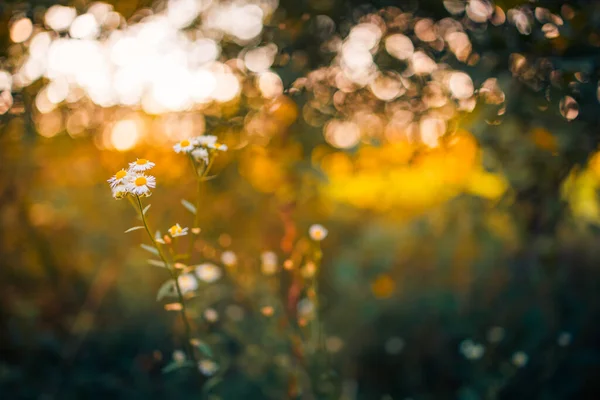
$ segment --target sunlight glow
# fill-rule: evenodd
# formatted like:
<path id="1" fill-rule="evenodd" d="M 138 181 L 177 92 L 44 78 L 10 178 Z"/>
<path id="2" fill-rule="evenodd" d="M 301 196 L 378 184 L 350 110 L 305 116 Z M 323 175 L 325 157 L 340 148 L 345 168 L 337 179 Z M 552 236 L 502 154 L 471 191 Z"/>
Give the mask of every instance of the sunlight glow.
<path id="1" fill-rule="evenodd" d="M 140 136 L 139 127 L 135 120 L 127 119 L 126 120 L 122 120 L 115 123 L 112 129 L 110 137 L 110 142 L 114 148 L 120 151 L 124 151 L 133 148 L 138 141 Z"/>

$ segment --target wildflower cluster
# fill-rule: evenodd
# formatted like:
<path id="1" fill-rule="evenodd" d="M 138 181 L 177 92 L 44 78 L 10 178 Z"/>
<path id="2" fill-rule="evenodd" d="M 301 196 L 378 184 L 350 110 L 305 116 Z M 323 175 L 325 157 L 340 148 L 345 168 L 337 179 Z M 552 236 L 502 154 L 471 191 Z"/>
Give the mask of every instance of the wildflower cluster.
<path id="1" fill-rule="evenodd" d="M 125 197 L 130 194 L 137 196 L 142 196 L 147 197 L 151 195 L 150 189 L 155 188 L 156 184 L 155 176 L 147 175 L 144 173 L 155 166 L 156 164 L 146 159 L 137 159 L 136 161 L 129 163 L 129 167 L 128 170 L 122 169 L 116 173 L 108 181 L 111 187 L 113 197 L 116 199 L 120 199 Z"/>
<path id="2" fill-rule="evenodd" d="M 249 279 L 237 270 L 247 263 L 233 251 L 225 248 L 220 254 L 215 251 L 200 255 L 205 259 L 195 264 L 193 255 L 199 241 L 195 238 L 201 233 L 199 215 L 202 208 L 202 185 L 206 182 L 214 160 L 218 154 L 227 150 L 225 145 L 218 143 L 216 136 L 205 135 L 183 140 L 173 146 L 175 152 L 185 154 L 190 158 L 198 186 L 198 193 L 195 204 L 182 198 L 181 203 L 193 216 L 193 223 L 188 227 L 179 223 L 172 224 L 165 234 L 150 228 L 149 213 L 150 204 L 145 205 L 142 197 L 149 196 L 156 185 L 155 178 L 145 173 L 155 165 L 146 159 L 138 159 L 109 179 L 113 195 L 117 199 L 132 195 L 129 199 L 139 215 L 142 225 L 130 228 L 125 233 L 144 229 L 151 244 L 141 244 L 142 248 L 157 257 L 147 261 L 151 265 L 163 268 L 170 274 L 157 291 L 156 301 L 165 301 L 164 310 L 179 312 L 184 328 L 183 349 L 173 352 L 173 360 L 161 370 L 168 372 L 191 366 L 198 373 L 207 377 L 215 375 L 206 387 L 210 390 L 227 368 L 227 358 L 213 352 L 212 348 L 218 348 L 218 339 L 202 335 L 200 324 L 211 324 L 218 320 L 221 310 L 228 319 L 238 322 L 246 318 L 246 314 L 267 318 L 275 317 L 288 318 L 284 312 L 286 306 L 278 296 L 278 274 L 284 274 L 294 282 L 289 289 L 287 304 L 296 309 L 297 319 L 291 320 L 280 340 L 275 340 L 277 349 L 294 347 L 294 354 L 285 355 L 302 367 L 288 369 L 287 379 L 313 379 L 311 390 L 321 398 L 332 393 L 335 382 L 330 381 L 329 349 L 339 349 L 343 344 L 339 338 L 328 345 L 319 284 L 322 255 L 321 242 L 328 237 L 328 231 L 323 225 L 315 224 L 308 227 L 306 234 L 292 250 L 285 262 L 280 264 L 278 255 L 272 251 L 265 251 L 260 255 L 261 272 L 267 279 Z M 243 289 L 244 294 L 239 300 L 254 302 L 257 312 L 252 314 L 235 302 L 222 309 L 211 286 L 218 285 L 234 290 Z M 203 303 L 203 321 L 199 322 L 191 318 L 189 309 Z M 309 386 L 299 389 L 295 396 L 304 390 L 308 390 Z M 250 287 L 249 282 L 256 283 Z"/>
<path id="3" fill-rule="evenodd" d="M 176 153 L 183 153 L 188 154 L 197 162 L 203 162 L 204 164 L 208 164 L 210 159 L 210 155 L 216 151 L 226 151 L 228 146 L 217 142 L 217 137 L 212 135 L 202 135 L 195 137 L 182 140 L 173 146 Z"/>

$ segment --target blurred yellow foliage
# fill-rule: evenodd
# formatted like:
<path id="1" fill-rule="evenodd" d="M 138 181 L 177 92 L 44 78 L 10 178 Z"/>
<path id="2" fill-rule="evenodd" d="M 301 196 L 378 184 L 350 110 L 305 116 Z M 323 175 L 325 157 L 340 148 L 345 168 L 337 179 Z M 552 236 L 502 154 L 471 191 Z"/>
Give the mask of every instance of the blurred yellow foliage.
<path id="1" fill-rule="evenodd" d="M 412 212 L 420 212 L 444 202 L 462 193 L 468 193 L 490 199 L 497 199 L 506 192 L 509 186 L 503 177 L 483 170 L 479 161 L 479 148 L 474 137 L 466 131 L 459 131 L 442 142 L 438 148 L 425 150 L 422 146 L 405 142 L 386 144 L 379 148 L 368 147 L 359 150 L 354 160 L 342 153 L 333 153 L 322 158 L 321 165 L 331 181 L 325 192 L 334 200 L 348 203 L 360 208 L 379 210 L 397 209 Z"/>
<path id="2" fill-rule="evenodd" d="M 588 223 L 600 224 L 600 204 L 598 200 L 597 192 L 600 186 L 600 151 L 590 157 L 587 167 L 582 170 L 574 168 L 562 184 L 562 196 L 569 204 L 570 209 L 574 217 Z"/>
<path id="3" fill-rule="evenodd" d="M 273 193 L 286 189 L 287 168 L 289 168 L 290 161 L 299 159 L 301 156 L 301 147 L 298 145 L 290 144 L 287 148 L 280 153 L 273 152 L 262 146 L 251 146 L 242 156 L 240 160 L 240 172 L 250 183 L 257 190 L 264 193 Z"/>

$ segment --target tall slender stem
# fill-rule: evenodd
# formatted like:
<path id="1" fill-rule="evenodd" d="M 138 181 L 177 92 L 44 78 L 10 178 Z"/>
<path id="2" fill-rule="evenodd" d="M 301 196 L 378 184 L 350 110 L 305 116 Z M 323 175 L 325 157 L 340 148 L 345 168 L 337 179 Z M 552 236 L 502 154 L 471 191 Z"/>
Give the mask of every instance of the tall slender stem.
<path id="1" fill-rule="evenodd" d="M 197 179 L 197 196 L 196 200 L 195 205 L 196 210 L 193 224 L 191 229 L 198 228 L 200 223 L 199 218 L 200 212 L 199 214 L 201 200 L 201 196 L 203 180 L 207 175 L 212 165 L 214 160 L 214 156 L 210 158 L 208 163 L 203 170 L 201 174 L 198 171 L 195 162 L 190 155 L 190 159 Z M 194 240 L 193 236 L 194 234 L 192 231 L 192 235 L 190 235 L 189 247 L 188 252 L 188 262 L 192 257 L 193 246 Z"/>
<path id="2" fill-rule="evenodd" d="M 192 361 L 196 362 L 196 358 L 191 343 L 191 329 L 186 313 L 186 307 L 182 291 L 177 278 L 177 275 L 164 253 L 161 246 L 156 241 L 149 227 L 148 222 L 144 213 L 142 203 L 140 197 L 136 195 L 137 204 L 139 208 L 140 214 L 146 231 L 153 245 L 158 252 L 159 256 L 169 272 L 171 277 L 174 281 L 179 301 L 181 305 L 180 313 L 184 324 L 186 336 L 186 348 Z"/>

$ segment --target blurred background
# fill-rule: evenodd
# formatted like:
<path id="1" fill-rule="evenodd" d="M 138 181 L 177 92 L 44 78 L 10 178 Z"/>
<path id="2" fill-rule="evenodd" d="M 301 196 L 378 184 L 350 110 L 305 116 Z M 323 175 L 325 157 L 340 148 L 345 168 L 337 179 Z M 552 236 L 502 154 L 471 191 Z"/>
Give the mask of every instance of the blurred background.
<path id="1" fill-rule="evenodd" d="M 220 379 L 205 399 L 293 399 L 285 373 L 294 360 L 275 327 L 293 288 L 284 262 L 305 243 L 309 225 L 320 223 L 328 229 L 320 275 L 326 345 L 336 370 L 341 399 L 593 399 L 600 390 L 600 323 L 599 222 L 600 155 L 596 155 L 600 122 L 600 1 L 445 0 L 393 1 L 318 0 L 16 1 L 0 2 L 0 397 L 4 399 L 199 398 L 195 377 L 180 371 L 162 372 L 182 343 L 179 316 L 155 298 L 166 272 L 147 263 L 143 230 L 122 234 L 138 221 L 128 202 L 113 200 L 106 180 L 136 157 L 154 160 L 157 187 L 150 199 L 152 225 L 163 232 L 176 222 L 189 227 L 192 219 L 180 199 L 194 200 L 196 184 L 187 160 L 171 148 L 179 140 L 203 134 L 215 135 L 230 148 L 213 165 L 217 177 L 203 185 L 199 238 L 193 243 L 200 259 L 222 266 L 227 278 L 205 289 L 206 295 L 193 307 L 194 324 L 215 349 Z M 236 270 L 223 267 L 223 252 L 233 252 L 238 260 Z M 273 265 L 265 269 L 265 251 Z M 214 374 L 204 368 L 203 380 Z"/>

